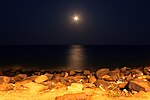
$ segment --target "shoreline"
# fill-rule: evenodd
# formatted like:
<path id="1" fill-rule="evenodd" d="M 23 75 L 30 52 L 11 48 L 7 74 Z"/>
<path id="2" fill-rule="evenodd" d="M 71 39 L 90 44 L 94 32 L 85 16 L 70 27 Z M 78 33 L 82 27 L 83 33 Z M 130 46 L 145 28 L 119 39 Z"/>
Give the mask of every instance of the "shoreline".
<path id="1" fill-rule="evenodd" d="M 125 67 L 121 68 L 117 68 L 113 70 L 111 70 L 107 68 L 103 68 L 96 71 L 83 70 L 79 71 L 72 70 L 62 71 L 54 71 L 52 72 L 44 70 L 37 71 L 30 70 L 32 71 L 27 71 L 19 69 L 12 70 L 0 70 L 0 96 L 1 100 L 8 100 L 9 96 L 14 98 L 14 100 L 19 100 L 23 97 L 33 99 L 37 98 L 35 99 L 40 100 L 36 97 L 38 97 L 42 99 L 42 97 L 46 100 L 75 100 L 79 99 L 88 100 L 98 100 L 99 96 L 100 97 L 106 98 L 101 100 L 113 99 L 128 98 L 141 98 L 145 100 L 146 100 L 150 99 L 150 66 L 146 66 L 148 67 L 134 68 L 129 68 Z M 48 99 L 51 98 L 53 99 Z"/>

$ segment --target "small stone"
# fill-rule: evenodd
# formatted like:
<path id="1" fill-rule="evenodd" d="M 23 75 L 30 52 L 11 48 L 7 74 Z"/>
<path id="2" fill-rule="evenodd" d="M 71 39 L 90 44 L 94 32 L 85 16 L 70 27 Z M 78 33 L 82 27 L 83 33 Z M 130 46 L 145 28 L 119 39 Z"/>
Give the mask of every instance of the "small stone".
<path id="1" fill-rule="evenodd" d="M 83 74 L 86 75 L 90 75 L 91 74 L 89 70 L 84 70 Z"/>
<path id="2" fill-rule="evenodd" d="M 91 88 L 96 86 L 92 83 L 84 83 L 83 86 L 85 88 Z"/>
<path id="3" fill-rule="evenodd" d="M 143 71 L 145 75 L 150 75 L 150 66 L 146 66 L 148 67 L 145 67 Z"/>
<path id="4" fill-rule="evenodd" d="M 132 81 L 130 82 L 129 83 L 129 88 L 135 91 L 143 91 L 150 92 L 150 86 L 149 82 L 141 81 Z"/>
<path id="5" fill-rule="evenodd" d="M 66 72 L 65 71 L 65 76 L 63 77 L 68 77 L 68 73 Z"/>
<path id="6" fill-rule="evenodd" d="M 69 75 L 72 76 L 76 74 L 77 73 L 73 70 L 70 70 Z"/>
<path id="7" fill-rule="evenodd" d="M 106 81 L 102 80 L 100 80 L 100 79 L 96 81 L 95 84 L 98 88 L 100 86 L 106 90 L 108 90 L 108 87 L 112 84 Z"/>
<path id="8" fill-rule="evenodd" d="M 131 75 L 131 74 L 127 76 L 126 79 L 128 81 L 130 81 L 134 79 Z"/>
<path id="9" fill-rule="evenodd" d="M 45 73 L 44 75 L 48 77 L 48 80 L 51 80 L 52 79 L 54 75 L 53 74 Z"/>
<path id="10" fill-rule="evenodd" d="M 86 80 L 83 79 L 86 79 L 86 76 L 74 76 L 73 79 L 75 82 L 80 83 Z"/>
<path id="11" fill-rule="evenodd" d="M 127 82 L 122 82 L 117 84 L 118 88 L 125 88 L 125 86 L 129 83 Z"/>
<path id="12" fill-rule="evenodd" d="M 109 81 L 113 80 L 109 75 L 105 75 L 101 77 L 103 79 L 107 81 Z"/>
<path id="13" fill-rule="evenodd" d="M 100 69 L 96 71 L 96 76 L 97 78 L 101 78 L 101 76 L 106 75 L 109 73 L 109 69 L 107 68 L 103 68 L 105 69 Z"/>
<path id="14" fill-rule="evenodd" d="M 17 76 L 21 77 L 23 80 L 27 78 L 27 75 L 25 74 L 18 74 Z"/>
<path id="15" fill-rule="evenodd" d="M 96 81 L 96 80 L 95 76 L 90 76 L 89 79 L 89 83 L 95 83 Z"/>
<path id="16" fill-rule="evenodd" d="M 15 82 L 22 81 L 23 80 L 21 76 L 14 76 L 13 79 Z"/>
<path id="17" fill-rule="evenodd" d="M 40 75 L 42 76 L 38 76 L 34 81 L 37 83 L 43 83 L 43 82 L 48 80 L 48 77 L 45 75 Z"/>

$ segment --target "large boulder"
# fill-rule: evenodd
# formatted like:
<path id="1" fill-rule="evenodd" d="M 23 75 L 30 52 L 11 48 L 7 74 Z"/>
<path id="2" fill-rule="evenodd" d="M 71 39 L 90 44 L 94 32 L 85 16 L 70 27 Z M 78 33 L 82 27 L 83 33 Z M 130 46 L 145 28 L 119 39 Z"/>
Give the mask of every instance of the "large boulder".
<path id="1" fill-rule="evenodd" d="M 101 76 L 106 75 L 109 73 L 109 69 L 107 68 L 102 68 L 104 69 L 100 69 L 96 71 L 96 76 L 97 78 L 101 78 Z"/>
<path id="2" fill-rule="evenodd" d="M 146 81 L 132 81 L 130 82 L 129 83 L 129 87 L 131 90 L 138 91 L 144 91 L 148 92 L 149 91 L 150 93 L 150 83 Z"/>
<path id="3" fill-rule="evenodd" d="M 43 82 L 48 80 L 48 77 L 45 75 L 40 75 L 42 76 L 38 76 L 34 81 L 37 83 L 43 83 Z"/>

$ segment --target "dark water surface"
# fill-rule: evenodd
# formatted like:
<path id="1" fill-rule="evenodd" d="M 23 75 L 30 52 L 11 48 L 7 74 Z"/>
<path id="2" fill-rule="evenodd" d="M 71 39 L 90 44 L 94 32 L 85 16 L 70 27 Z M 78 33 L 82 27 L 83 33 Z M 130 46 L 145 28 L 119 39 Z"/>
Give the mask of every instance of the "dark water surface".
<path id="1" fill-rule="evenodd" d="M 3 69 L 11 68 L 15 68 L 19 67 L 25 69 L 36 69 L 57 70 L 66 70 L 71 69 L 80 70 L 84 69 L 95 70 L 105 67 L 112 68 L 127 66 L 128 67 L 138 67 L 150 65 L 150 46 L 131 46 L 111 45 L 47 45 L 39 46 L 34 45 L 30 46 L 0 46 L 0 68 Z"/>

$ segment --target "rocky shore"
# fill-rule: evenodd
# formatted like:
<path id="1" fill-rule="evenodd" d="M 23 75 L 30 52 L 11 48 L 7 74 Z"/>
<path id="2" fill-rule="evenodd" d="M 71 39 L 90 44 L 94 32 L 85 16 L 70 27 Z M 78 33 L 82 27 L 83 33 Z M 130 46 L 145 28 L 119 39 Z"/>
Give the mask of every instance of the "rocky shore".
<path id="1" fill-rule="evenodd" d="M 101 97 L 101 100 L 118 99 L 122 100 L 120 99 L 123 97 L 128 99 L 136 97 L 140 100 L 146 100 L 150 99 L 150 94 L 149 96 L 150 88 L 150 66 L 145 67 L 137 68 L 132 69 L 127 67 L 119 68 L 121 69 L 118 68 L 111 70 L 107 68 L 103 68 L 96 71 L 82 70 L 84 71 L 67 70 L 69 71 L 59 71 L 51 72 L 43 70 L 37 71 L 26 71 L 19 69 L 11 70 L 13 69 L 7 70 L 0 70 L 0 100 L 8 100 L 13 97 L 14 99 L 18 100 L 20 99 L 29 100 L 29 97 L 32 96 L 31 100 L 36 98 L 36 100 L 42 99 L 47 100 L 99 100 Z M 148 93 L 148 95 L 144 94 Z"/>

